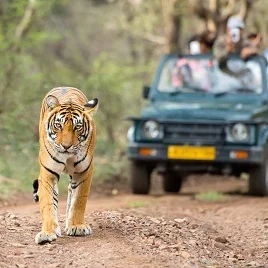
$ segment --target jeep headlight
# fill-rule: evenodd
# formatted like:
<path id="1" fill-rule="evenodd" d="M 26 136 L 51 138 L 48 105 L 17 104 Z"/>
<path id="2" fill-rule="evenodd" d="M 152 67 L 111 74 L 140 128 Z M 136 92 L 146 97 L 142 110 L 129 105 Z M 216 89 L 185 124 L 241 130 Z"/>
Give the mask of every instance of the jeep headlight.
<path id="1" fill-rule="evenodd" d="M 127 136 L 127 140 L 130 142 L 134 141 L 134 126 L 133 125 L 128 129 Z"/>
<path id="2" fill-rule="evenodd" d="M 237 123 L 235 124 L 227 127 L 227 133 L 226 140 L 229 142 L 240 142 L 253 143 L 254 141 L 254 127 L 252 126 L 246 125 L 242 123 Z"/>
<path id="3" fill-rule="evenodd" d="M 146 139 L 151 139 L 155 140 L 163 138 L 163 128 L 158 122 L 151 120 L 150 120 L 143 123 L 142 128 L 142 137 Z"/>

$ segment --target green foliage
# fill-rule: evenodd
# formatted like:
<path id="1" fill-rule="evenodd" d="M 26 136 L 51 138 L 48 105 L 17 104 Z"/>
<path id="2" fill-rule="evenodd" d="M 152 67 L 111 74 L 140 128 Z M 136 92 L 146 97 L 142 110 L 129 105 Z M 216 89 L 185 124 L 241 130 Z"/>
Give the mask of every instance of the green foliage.
<path id="1" fill-rule="evenodd" d="M 196 195 L 195 194 L 195 199 L 205 201 L 211 201 L 213 202 L 218 201 L 224 201 L 230 198 L 228 196 L 218 192 L 212 191 L 209 192 L 206 192 L 200 193 Z"/>
<path id="2" fill-rule="evenodd" d="M 148 203 L 142 200 L 137 200 L 133 201 L 128 202 L 128 204 L 127 204 L 129 208 L 135 208 L 144 207 L 148 206 Z"/>
<path id="3" fill-rule="evenodd" d="M 141 89 L 142 85 L 137 77 L 142 73 L 143 69 L 142 67 L 138 68 L 112 60 L 107 54 L 102 54 L 91 64 L 91 72 L 95 75 L 90 75 L 87 80 L 87 85 L 85 85 L 86 91 L 88 96 L 98 97 L 100 101 L 100 107 L 98 112 L 98 116 L 96 116 L 100 133 L 105 132 L 108 139 L 111 143 L 120 142 L 120 134 L 122 131 L 126 132 L 127 123 L 124 123 L 124 119 L 131 113 L 138 112 L 138 105 L 141 98 L 141 94 L 137 94 L 137 89 Z"/>
<path id="4" fill-rule="evenodd" d="M 119 142 L 117 143 L 111 144 L 111 142 L 106 139 L 99 137 L 97 140 L 96 151 L 96 155 L 94 159 L 94 166 L 95 164 L 94 173 L 94 183 L 102 183 L 111 180 L 112 178 L 119 177 L 127 180 L 128 176 L 128 161 L 125 154 L 125 144 Z M 121 136 L 125 136 L 124 132 Z"/>
<path id="5" fill-rule="evenodd" d="M 0 175 L 0 182 L 1 186 L 0 191 L 0 200 L 10 199 L 10 195 L 14 193 L 20 189 L 20 182 L 17 180 L 13 179 L 9 179 L 4 177 Z"/>

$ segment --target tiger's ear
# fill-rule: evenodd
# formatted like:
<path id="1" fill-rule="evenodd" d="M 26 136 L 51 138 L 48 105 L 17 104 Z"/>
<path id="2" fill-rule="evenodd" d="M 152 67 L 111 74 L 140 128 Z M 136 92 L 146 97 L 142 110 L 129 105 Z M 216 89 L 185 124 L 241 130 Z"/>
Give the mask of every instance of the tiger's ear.
<path id="1" fill-rule="evenodd" d="M 86 109 L 85 109 L 87 113 L 91 114 L 95 114 L 96 113 L 98 108 L 99 102 L 97 98 L 94 98 L 84 105 Z"/>
<path id="2" fill-rule="evenodd" d="M 60 105 L 59 101 L 58 100 L 55 96 L 51 95 L 50 95 L 46 98 L 46 102 L 48 106 L 50 111 L 54 109 L 56 106 Z"/>

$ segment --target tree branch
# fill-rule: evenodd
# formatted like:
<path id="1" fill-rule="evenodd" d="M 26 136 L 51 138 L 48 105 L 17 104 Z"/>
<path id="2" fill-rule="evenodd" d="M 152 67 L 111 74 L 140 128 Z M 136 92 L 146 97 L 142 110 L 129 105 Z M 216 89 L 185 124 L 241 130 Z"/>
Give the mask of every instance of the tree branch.
<path id="1" fill-rule="evenodd" d="M 159 45 L 164 45 L 168 44 L 168 40 L 164 37 L 163 36 L 155 35 L 151 33 L 147 32 L 145 36 L 143 36 L 143 40 L 144 39 L 153 43 L 155 43 Z"/>
<path id="2" fill-rule="evenodd" d="M 243 20 L 246 20 L 248 13 L 251 8 L 253 4 L 253 1 L 251 0 L 243 0 L 242 2 L 242 6 L 240 10 L 239 15 Z"/>
<path id="3" fill-rule="evenodd" d="M 201 18 L 202 19 L 207 20 L 208 18 L 215 19 L 216 17 L 215 13 L 213 12 L 202 3 L 202 1 L 192 0 L 190 1 L 190 5 L 195 14 Z"/>
<path id="4" fill-rule="evenodd" d="M 36 0 L 28 0 L 28 4 L 24 14 L 20 22 L 16 28 L 15 33 L 16 41 L 18 42 L 21 40 L 28 30 L 31 23 L 36 4 Z"/>
<path id="5" fill-rule="evenodd" d="M 222 8 L 222 17 L 221 15 L 222 19 L 221 17 L 222 21 L 223 21 L 227 20 L 229 16 L 230 17 L 234 12 L 235 4 L 236 4 L 236 0 L 229 0 L 227 6 L 224 8 Z"/>

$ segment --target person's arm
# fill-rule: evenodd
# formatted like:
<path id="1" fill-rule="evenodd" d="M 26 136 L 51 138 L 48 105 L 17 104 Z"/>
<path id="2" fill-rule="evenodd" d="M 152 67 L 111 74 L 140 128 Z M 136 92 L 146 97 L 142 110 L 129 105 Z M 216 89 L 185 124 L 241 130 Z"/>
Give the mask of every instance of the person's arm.
<path id="1" fill-rule="evenodd" d="M 258 54 L 258 50 L 257 46 L 256 46 L 253 44 L 249 42 L 244 42 L 242 46 L 241 53 L 240 52 L 240 57 L 245 60 L 249 58 L 250 57 L 259 55 Z"/>

